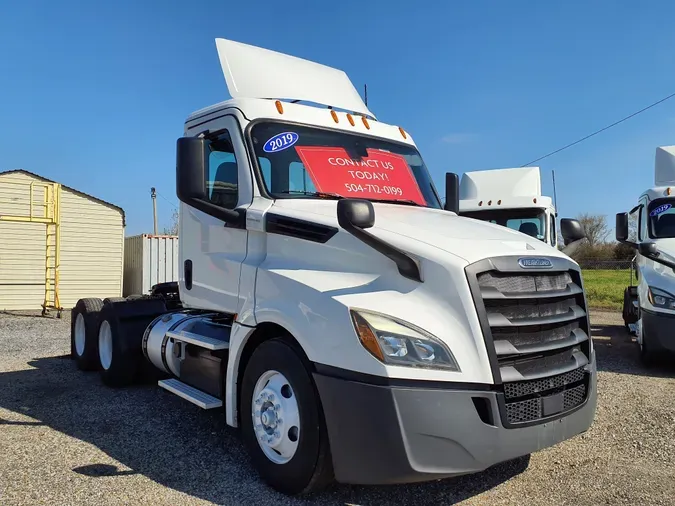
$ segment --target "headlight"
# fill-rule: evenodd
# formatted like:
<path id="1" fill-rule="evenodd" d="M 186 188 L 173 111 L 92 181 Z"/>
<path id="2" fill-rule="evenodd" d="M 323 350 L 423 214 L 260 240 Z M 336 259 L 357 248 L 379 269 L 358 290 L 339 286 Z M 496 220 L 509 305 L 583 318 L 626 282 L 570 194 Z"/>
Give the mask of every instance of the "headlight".
<path id="1" fill-rule="evenodd" d="M 671 309 L 675 309 L 675 296 L 663 290 L 649 286 L 648 291 L 648 297 L 649 301 L 653 306 L 662 308 Z"/>
<path id="2" fill-rule="evenodd" d="M 392 317 L 373 312 L 358 310 L 350 310 L 355 329 L 361 343 L 372 355 L 385 364 L 413 367 L 440 369 L 459 372 L 460 369 L 452 353 L 445 344 L 427 332 L 411 324 Z"/>

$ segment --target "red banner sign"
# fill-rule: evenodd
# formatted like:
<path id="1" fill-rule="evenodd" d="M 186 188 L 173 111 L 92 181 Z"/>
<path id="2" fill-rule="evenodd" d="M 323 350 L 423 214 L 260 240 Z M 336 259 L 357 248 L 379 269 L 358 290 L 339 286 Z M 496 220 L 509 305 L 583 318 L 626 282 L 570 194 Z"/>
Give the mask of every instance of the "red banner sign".
<path id="1" fill-rule="evenodd" d="M 397 200 L 410 200 L 422 205 L 427 205 L 412 172 L 402 156 L 384 151 L 373 149 L 367 149 L 368 156 L 358 160 L 351 159 L 344 148 L 296 146 L 295 148 L 312 180 L 318 192 L 335 193 L 346 197 Z"/>

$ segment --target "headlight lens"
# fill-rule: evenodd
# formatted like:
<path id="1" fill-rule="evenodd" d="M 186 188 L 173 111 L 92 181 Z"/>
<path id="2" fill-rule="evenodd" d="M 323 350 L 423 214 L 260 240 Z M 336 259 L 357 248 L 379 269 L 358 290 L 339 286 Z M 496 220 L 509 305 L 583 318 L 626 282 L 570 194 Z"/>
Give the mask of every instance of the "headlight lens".
<path id="1" fill-rule="evenodd" d="M 653 306 L 662 308 L 671 309 L 675 309 L 675 296 L 663 290 L 653 287 L 649 287 L 648 291 L 648 295 L 649 301 Z"/>
<path id="2" fill-rule="evenodd" d="M 440 369 L 459 372 L 460 369 L 452 353 L 445 344 L 427 332 L 411 324 L 392 317 L 368 311 L 358 310 L 350 310 L 355 329 L 361 343 L 372 355 L 385 364 L 413 367 Z"/>

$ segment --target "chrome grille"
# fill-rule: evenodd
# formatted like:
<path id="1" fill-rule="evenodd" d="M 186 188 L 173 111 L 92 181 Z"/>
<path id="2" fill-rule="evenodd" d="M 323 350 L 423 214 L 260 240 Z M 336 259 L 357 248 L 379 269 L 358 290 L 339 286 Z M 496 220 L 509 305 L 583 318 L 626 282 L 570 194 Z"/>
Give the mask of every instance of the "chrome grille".
<path id="1" fill-rule="evenodd" d="M 504 393 L 500 400 L 502 421 L 506 427 L 546 420 L 578 407 L 585 401 L 589 377 L 586 370 L 590 360 L 589 325 L 579 269 L 571 262 L 564 259 L 551 258 L 552 267 L 547 269 L 524 269 L 519 266 L 517 256 L 482 261 L 467 267 L 467 274 L 480 320 L 496 383 L 503 383 Z"/>

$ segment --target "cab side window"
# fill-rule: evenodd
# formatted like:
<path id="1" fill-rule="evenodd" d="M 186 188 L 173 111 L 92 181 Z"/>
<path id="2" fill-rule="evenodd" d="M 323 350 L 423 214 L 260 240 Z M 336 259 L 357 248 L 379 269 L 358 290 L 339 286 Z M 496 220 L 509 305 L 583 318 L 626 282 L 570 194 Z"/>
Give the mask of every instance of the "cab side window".
<path id="1" fill-rule="evenodd" d="M 208 198 L 211 203 L 220 207 L 228 209 L 233 209 L 237 206 L 238 200 L 238 169 L 237 162 L 232 142 L 229 134 L 226 132 L 211 143 L 209 157 L 209 170 L 207 177 L 206 185 Z"/>

